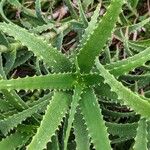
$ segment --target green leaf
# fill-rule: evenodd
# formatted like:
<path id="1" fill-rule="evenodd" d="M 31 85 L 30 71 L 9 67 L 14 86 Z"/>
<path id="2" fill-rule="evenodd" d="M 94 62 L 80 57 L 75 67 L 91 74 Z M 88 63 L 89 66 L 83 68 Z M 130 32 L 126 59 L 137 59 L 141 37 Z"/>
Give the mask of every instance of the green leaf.
<path id="1" fill-rule="evenodd" d="M 18 132 L 17 130 L 17 132 L 7 137 L 0 142 L 0 149 L 3 150 L 12 150 L 17 149 L 17 148 L 22 146 L 28 141 L 32 134 L 28 134 L 23 132 Z"/>
<path id="2" fill-rule="evenodd" d="M 12 68 L 15 62 L 16 56 L 16 49 L 15 49 L 10 52 L 5 54 L 5 57 L 7 61 L 6 61 L 4 69 L 6 76 Z"/>
<path id="3" fill-rule="evenodd" d="M 47 31 L 49 28 L 49 30 L 54 28 L 55 26 L 55 24 L 53 23 L 49 23 L 47 24 L 43 24 L 45 25 L 35 27 L 29 30 L 30 31 L 34 33 L 39 34 L 43 32 L 43 31 Z"/>
<path id="4" fill-rule="evenodd" d="M 98 73 L 91 73 L 87 74 L 82 74 L 81 76 L 84 82 L 87 86 L 93 86 L 98 84 L 102 84 L 100 83 L 104 80 L 103 79 Z"/>
<path id="5" fill-rule="evenodd" d="M 29 57 L 30 59 L 32 55 L 33 57 L 33 53 L 30 51 L 22 51 L 18 54 L 17 52 L 17 57 L 11 69 L 12 70 L 23 64 L 28 60 L 29 60 Z"/>
<path id="6" fill-rule="evenodd" d="M 87 126 L 85 124 L 85 120 L 83 119 L 83 115 L 81 113 L 80 109 L 77 109 L 77 112 L 76 112 L 73 124 L 75 137 L 76 147 L 77 150 L 89 150 L 90 146 L 88 133 L 87 128 Z"/>
<path id="7" fill-rule="evenodd" d="M 20 97 L 15 91 L 2 90 L 2 92 L 4 95 L 4 96 L 9 103 L 16 109 L 20 111 L 24 109 L 27 109 L 28 107 L 28 106 Z"/>
<path id="8" fill-rule="evenodd" d="M 77 0 L 78 5 L 79 9 L 80 18 L 86 28 L 88 25 L 88 21 L 84 12 L 82 5 L 81 0 Z"/>
<path id="9" fill-rule="evenodd" d="M 92 141 L 91 141 L 94 145 L 95 149 L 100 150 L 111 150 L 111 148 L 108 136 L 107 129 L 105 125 L 105 121 L 103 119 L 99 105 L 97 101 L 97 99 L 92 89 L 89 88 L 85 90 L 82 96 L 82 100 L 80 102 L 81 111 L 82 111 L 87 127 L 88 131 L 89 134 L 92 139 Z"/>
<path id="10" fill-rule="evenodd" d="M 34 54 L 40 58 L 38 59 L 44 59 L 44 60 L 47 64 L 58 72 L 63 71 L 63 72 L 67 71 L 71 69 L 71 64 L 69 60 L 62 54 L 59 52 L 49 44 L 36 36 L 30 33 L 26 30 L 14 24 L 0 23 L 0 30 L 4 30 L 3 31 L 8 33 L 9 35 L 14 37 L 17 40 L 21 41 L 22 44 L 28 47 L 29 50 L 33 51 Z"/>
<path id="11" fill-rule="evenodd" d="M 142 27 L 150 22 L 150 18 L 148 18 L 136 24 L 131 24 L 133 25 L 126 26 L 119 28 L 116 29 L 114 33 L 115 37 L 119 39 L 120 40 L 122 40 L 121 36 L 121 32 L 120 32 L 121 30 L 124 34 L 126 30 L 128 27 L 128 32 L 131 33 L 132 33 L 142 28 Z"/>
<path id="12" fill-rule="evenodd" d="M 123 60 L 116 62 L 106 65 L 105 66 L 106 70 L 107 69 L 111 71 L 109 72 L 115 76 L 119 76 L 129 72 L 130 71 L 136 68 L 141 66 L 149 60 L 150 60 L 150 47 L 141 52 L 133 56 Z"/>
<path id="13" fill-rule="evenodd" d="M 139 2 L 139 0 L 128 0 L 128 2 L 131 6 L 131 7 L 135 9 L 137 6 Z"/>
<path id="14" fill-rule="evenodd" d="M 27 15 L 31 17 L 34 17 L 36 20 L 36 17 L 34 13 L 34 12 L 27 8 L 22 5 L 19 1 L 20 0 L 7 0 L 8 2 L 9 3 L 19 10 L 26 14 Z"/>
<path id="15" fill-rule="evenodd" d="M 124 4 L 124 0 L 112 0 L 112 1 L 108 9 L 106 14 L 105 14 L 103 18 L 98 24 L 94 31 L 92 32 L 87 40 L 81 49 L 77 57 L 78 59 L 79 66 L 81 70 L 81 72 L 89 72 L 92 68 L 93 64 L 94 66 L 94 61 L 96 57 L 102 50 L 108 39 L 109 38 L 111 37 L 112 33 L 112 31 L 117 21 L 119 15 L 121 11 L 122 5 Z M 99 42 L 97 41 L 98 39 L 99 41 Z"/>
<path id="16" fill-rule="evenodd" d="M 70 89 L 72 88 L 75 81 L 75 74 L 71 74 L 70 73 L 66 74 L 51 74 L 43 76 L 38 76 L 22 78 L 7 80 L 0 80 L 0 89 L 4 89 L 11 90 L 15 89 L 18 90 L 25 89 L 23 90 L 36 89 Z"/>
<path id="17" fill-rule="evenodd" d="M 3 45 L 8 48 L 10 47 L 10 44 L 3 32 L 0 32 L 0 45 Z"/>
<path id="18" fill-rule="evenodd" d="M 92 15 L 91 20 L 88 24 L 88 27 L 86 28 L 82 38 L 78 47 L 78 52 L 79 50 L 82 46 L 83 46 L 87 39 L 88 37 L 89 39 L 89 35 L 93 32 L 97 25 L 99 13 L 101 5 L 101 2 L 97 7 L 95 11 L 94 12 L 93 17 Z"/>
<path id="19" fill-rule="evenodd" d="M 51 143 L 50 141 L 47 145 L 47 149 L 52 150 L 60 150 L 59 147 L 58 135 L 57 134 L 51 138 Z"/>
<path id="20" fill-rule="evenodd" d="M 68 124 L 66 132 L 66 134 L 64 142 L 64 150 L 67 150 L 67 145 L 71 129 L 74 118 L 75 112 L 76 114 L 76 109 L 79 104 L 79 100 L 81 99 L 82 88 L 83 89 L 82 87 L 77 85 L 75 88 L 74 93 L 72 100 L 71 107 L 69 114 Z"/>
<path id="21" fill-rule="evenodd" d="M 147 146 L 149 150 L 150 148 L 150 121 L 147 121 L 147 139 L 148 141 Z"/>
<path id="22" fill-rule="evenodd" d="M 135 52 L 139 52 L 143 51 L 148 47 L 150 47 L 150 39 L 145 39 L 147 40 L 132 41 L 128 41 L 129 47 L 133 49 Z"/>
<path id="23" fill-rule="evenodd" d="M 140 82 L 147 82 L 144 84 L 149 84 L 150 78 L 150 74 L 148 73 L 145 74 L 141 75 L 143 74 L 139 75 L 129 75 L 131 74 L 127 75 L 121 76 L 121 79 L 125 80 L 136 81 L 140 81 L 136 84 L 138 84 L 138 86 L 140 86 Z"/>
<path id="24" fill-rule="evenodd" d="M 150 39 L 148 39 L 144 40 L 132 41 L 134 43 L 138 45 L 140 45 L 146 47 L 150 47 Z"/>
<path id="25" fill-rule="evenodd" d="M 39 104 L 24 110 L 22 112 L 18 112 L 18 113 L 8 117 L 9 118 L 5 118 L 5 119 L 0 121 L 0 128 L 1 132 L 5 135 L 12 129 L 22 122 L 23 121 L 27 119 L 29 117 L 35 113 L 39 110 L 43 108 L 43 107 L 47 105 L 47 101 L 41 101 L 41 103 L 39 103 Z"/>
<path id="26" fill-rule="evenodd" d="M 124 101 L 125 105 L 127 105 L 133 109 L 136 113 L 140 114 L 145 117 L 148 118 L 150 117 L 150 103 L 147 101 L 141 98 L 136 94 L 135 94 L 129 89 L 125 87 L 119 82 L 115 79 L 115 77 L 108 72 L 99 62 L 98 58 L 97 57 L 96 64 L 96 65 L 99 71 L 100 71 L 100 75 L 104 78 L 104 83 L 106 83 L 111 87 L 111 91 L 115 92 L 117 95 L 119 100 L 120 100 Z"/>
<path id="27" fill-rule="evenodd" d="M 28 145 L 27 150 L 37 150 L 37 149 L 41 150 L 45 148 L 46 146 L 46 145 L 50 139 L 55 133 L 55 132 L 60 124 L 62 120 L 65 115 L 65 114 L 69 108 L 70 102 L 70 96 L 67 94 L 63 92 L 55 92 L 54 96 L 51 103 L 48 106 L 42 121 L 40 126 L 37 131 L 37 132 L 33 138 L 30 144 Z"/>
<path id="28" fill-rule="evenodd" d="M 28 106 L 26 104 L 19 96 L 15 91 L 1 90 L 3 94 L 6 99 L 12 106 L 18 110 L 22 110 L 26 108 L 28 108 Z M 3 69 L 3 64 L 1 54 L 0 56 L 0 75 L 4 78 L 2 79 L 6 79 L 6 77 L 5 73 Z"/>
<path id="29" fill-rule="evenodd" d="M 4 112 L 2 111 L 8 111 L 13 108 L 8 102 L 0 99 L 0 111 Z"/>
<path id="30" fill-rule="evenodd" d="M 2 90 L 3 93 L 5 97 L 9 104 L 10 103 L 16 110 L 21 111 L 25 109 L 28 109 L 29 107 L 22 99 L 15 91 Z M 34 114 L 32 120 L 33 118 L 33 121 L 37 123 L 38 122 L 36 118 L 36 117 L 40 115 L 36 114 Z"/>
<path id="31" fill-rule="evenodd" d="M 17 0 L 8 0 L 9 3 L 19 8 L 20 10 L 22 7 L 21 3 Z"/>
<path id="32" fill-rule="evenodd" d="M 77 19 L 78 19 L 78 16 L 74 8 L 73 8 L 71 0 L 65 0 L 65 2 L 68 7 L 71 14 L 72 18 Z"/>
<path id="33" fill-rule="evenodd" d="M 103 108 L 103 111 L 102 111 L 104 115 L 111 116 L 111 117 L 115 117 L 119 118 L 117 117 L 121 118 L 125 118 L 128 117 L 126 118 L 133 117 L 135 114 L 135 112 L 130 111 L 132 112 L 119 112 L 115 110 L 110 110 L 106 108 Z"/>
<path id="34" fill-rule="evenodd" d="M 3 19 L 7 22 L 11 22 L 6 16 L 4 12 L 3 8 L 6 3 L 7 0 L 1 0 L 0 5 L 0 13 Z"/>
<path id="35" fill-rule="evenodd" d="M 141 119 L 138 124 L 137 133 L 136 137 L 135 138 L 135 143 L 133 147 L 134 150 L 147 150 L 147 126 L 146 119 Z"/>
<path id="36" fill-rule="evenodd" d="M 90 4 L 93 4 L 94 0 L 83 0 L 83 4 L 86 9 L 87 9 Z"/>
<path id="37" fill-rule="evenodd" d="M 42 22 L 44 23 L 42 24 L 46 23 L 44 18 L 42 14 L 41 7 L 41 0 L 36 0 L 35 3 L 35 7 L 37 18 Z"/>
<path id="38" fill-rule="evenodd" d="M 138 125 L 137 123 L 126 123 L 124 124 L 120 123 L 116 123 L 106 122 L 106 125 L 108 129 L 109 134 L 116 135 L 118 135 L 120 137 L 130 138 L 134 138 L 136 136 L 136 132 Z"/>
<path id="39" fill-rule="evenodd" d="M 128 41 L 128 44 L 130 48 L 136 52 L 140 52 L 145 50 L 147 47 L 140 45 L 137 44 L 132 41 Z"/>

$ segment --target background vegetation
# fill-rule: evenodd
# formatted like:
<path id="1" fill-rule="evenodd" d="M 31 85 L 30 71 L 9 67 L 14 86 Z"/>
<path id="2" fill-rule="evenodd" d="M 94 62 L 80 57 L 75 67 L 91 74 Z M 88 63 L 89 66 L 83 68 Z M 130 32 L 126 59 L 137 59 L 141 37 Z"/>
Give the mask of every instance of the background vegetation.
<path id="1" fill-rule="evenodd" d="M 36 150 L 48 149 L 57 150 L 67 149 L 71 150 L 75 149 L 84 150 L 88 149 L 105 150 L 110 150 L 111 148 L 115 150 L 150 150 L 150 102 L 149 104 L 150 93 L 150 4 L 149 0 L 109 0 L 72 0 L 14 0 L 0 0 L 0 73 L 1 77 L 0 86 L 0 149 L 5 150 L 23 149 Z"/>

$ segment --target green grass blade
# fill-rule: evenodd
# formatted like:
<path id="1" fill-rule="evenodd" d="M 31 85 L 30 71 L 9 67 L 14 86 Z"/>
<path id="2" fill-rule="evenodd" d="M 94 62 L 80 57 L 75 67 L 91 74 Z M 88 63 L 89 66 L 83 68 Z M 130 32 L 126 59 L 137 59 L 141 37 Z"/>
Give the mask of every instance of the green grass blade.
<path id="1" fill-rule="evenodd" d="M 87 89 L 85 90 L 82 96 L 82 100 L 80 102 L 81 111 L 82 111 L 87 127 L 88 131 L 89 134 L 92 139 L 92 143 L 94 144 L 95 149 L 100 150 L 111 150 L 110 142 L 108 136 L 107 129 L 105 125 L 105 120 L 104 122 L 103 117 L 100 110 L 99 105 L 97 101 L 97 99 L 95 95 L 91 89 Z"/>
<path id="2" fill-rule="evenodd" d="M 94 31 L 92 32 L 90 36 L 81 49 L 77 57 L 78 59 L 79 66 L 81 70 L 81 72 L 89 72 L 92 68 L 93 64 L 94 66 L 94 61 L 96 57 L 102 50 L 108 39 L 109 38 L 111 37 L 112 31 L 117 21 L 119 15 L 121 11 L 122 6 L 124 2 L 124 0 L 112 0 L 112 1 L 107 11 L 107 12 L 103 18 L 98 24 Z M 100 41 L 97 41 L 98 40 Z"/>

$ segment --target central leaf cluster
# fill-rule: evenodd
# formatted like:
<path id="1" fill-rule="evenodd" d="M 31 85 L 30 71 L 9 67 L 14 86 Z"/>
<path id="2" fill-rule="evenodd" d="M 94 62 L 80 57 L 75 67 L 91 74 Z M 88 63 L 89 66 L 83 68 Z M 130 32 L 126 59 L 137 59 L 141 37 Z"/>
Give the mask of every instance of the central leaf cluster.
<path id="1" fill-rule="evenodd" d="M 86 87 L 87 85 L 84 79 L 84 77 L 81 73 L 77 73 L 76 76 L 75 85 L 79 85 L 83 87 Z"/>

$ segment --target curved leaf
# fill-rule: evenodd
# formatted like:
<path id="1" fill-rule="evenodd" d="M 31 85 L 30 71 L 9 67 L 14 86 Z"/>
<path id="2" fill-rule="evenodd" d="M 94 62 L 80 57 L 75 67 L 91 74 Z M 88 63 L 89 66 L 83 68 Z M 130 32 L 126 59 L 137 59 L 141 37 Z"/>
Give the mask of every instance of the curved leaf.
<path id="1" fill-rule="evenodd" d="M 119 76 L 129 72 L 130 71 L 136 68 L 137 67 L 142 66 L 146 61 L 150 60 L 150 47 L 141 52 L 133 56 L 123 60 L 116 62 L 115 62 L 111 64 L 105 65 L 105 68 L 111 71 L 109 72 L 111 73 L 115 76 Z"/>
<path id="2" fill-rule="evenodd" d="M 24 133 L 20 132 L 17 132 L 7 137 L 0 142 L 0 149 L 3 150 L 12 150 L 16 149 L 21 146 L 22 146 L 28 141 L 31 136 L 31 134 L 29 134 L 22 132 Z"/>
<path id="3" fill-rule="evenodd" d="M 88 131 L 89 134 L 92 139 L 92 143 L 93 143 L 95 148 L 98 150 L 111 150 L 111 148 L 108 136 L 107 129 L 105 125 L 105 120 L 104 122 L 103 117 L 100 110 L 99 105 L 97 101 L 97 99 L 94 93 L 93 94 L 93 90 L 89 88 L 85 90 L 82 96 L 82 100 L 80 102 L 81 111 L 82 111 L 87 127 Z"/>
<path id="4" fill-rule="evenodd" d="M 147 126 L 146 119 L 141 119 L 138 124 L 137 133 L 136 137 L 135 138 L 135 143 L 133 147 L 134 150 L 147 150 Z"/>
<path id="5" fill-rule="evenodd" d="M 9 118 L 5 118 L 5 119 L 0 121 L 0 128 L 1 132 L 5 135 L 12 129 L 22 122 L 23 121 L 27 119 L 29 117 L 35 113 L 39 110 L 43 108 L 43 107 L 47 105 L 47 101 L 41 101 L 41 103 L 38 103 L 40 104 L 34 106 L 22 111 L 23 112 L 18 112 L 18 113 L 8 117 Z"/>
<path id="6" fill-rule="evenodd" d="M 58 50 L 52 47 L 52 46 L 36 36 L 30 33 L 26 30 L 14 24 L 0 23 L 0 30 L 2 30 L 7 33 L 11 36 L 12 36 L 17 40 L 21 41 L 22 44 L 28 47 L 29 50 L 33 51 L 34 54 L 40 58 L 38 59 L 44 59 L 44 61 L 50 66 L 48 67 L 53 67 L 54 70 L 58 72 L 61 71 L 67 71 L 71 69 L 71 64 L 70 62 L 64 55 L 57 51 Z"/>
<path id="7" fill-rule="evenodd" d="M 123 100 L 125 104 L 132 108 L 136 113 L 140 114 L 145 117 L 148 118 L 150 118 L 150 103 L 147 101 L 141 98 L 136 94 L 135 94 L 130 90 L 122 85 L 121 83 L 116 80 L 114 76 L 109 73 L 99 62 L 98 58 L 97 57 L 96 64 L 96 65 L 98 69 L 99 70 L 102 77 L 104 78 L 104 82 L 108 84 L 111 88 L 111 91 L 115 92 L 117 94 L 118 98 L 118 99 Z"/>
<path id="8" fill-rule="evenodd" d="M 112 0 L 110 5 L 107 11 L 107 12 L 100 22 L 98 24 L 94 31 L 92 32 L 87 40 L 81 49 L 77 57 L 79 66 L 81 70 L 81 72 L 89 72 L 92 68 L 94 64 L 94 61 L 96 57 L 102 50 L 108 39 L 112 35 L 112 31 L 115 25 L 119 15 L 121 11 L 122 5 L 124 4 L 124 0 Z M 100 41 L 97 41 L 98 40 Z"/>
<path id="9" fill-rule="evenodd" d="M 73 124 L 75 137 L 76 147 L 77 150 L 89 150 L 90 146 L 88 133 L 87 128 L 87 126 L 85 124 L 85 120 L 83 119 L 83 115 L 81 113 L 80 109 L 77 109 L 77 114 L 76 112 Z"/>
<path id="10" fill-rule="evenodd" d="M 30 144 L 28 145 L 27 150 L 37 150 L 37 149 L 41 150 L 45 148 L 48 142 L 55 133 L 55 132 L 60 124 L 62 120 L 65 115 L 65 114 L 69 108 L 70 98 L 71 97 L 67 94 L 63 92 L 55 92 L 54 96 L 51 103 L 48 106 L 42 121 L 40 126 L 37 131 L 37 132 L 33 138 Z"/>
<path id="11" fill-rule="evenodd" d="M 76 112 L 77 107 L 79 104 L 79 100 L 81 99 L 82 87 L 81 87 L 77 85 L 75 88 L 74 93 L 72 100 L 70 112 L 69 113 L 68 124 L 66 132 L 66 134 L 64 142 L 64 150 L 67 150 L 67 145 L 71 129 L 74 118 L 74 116 Z"/>

